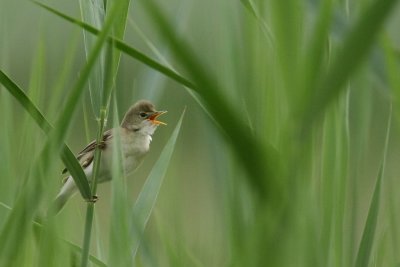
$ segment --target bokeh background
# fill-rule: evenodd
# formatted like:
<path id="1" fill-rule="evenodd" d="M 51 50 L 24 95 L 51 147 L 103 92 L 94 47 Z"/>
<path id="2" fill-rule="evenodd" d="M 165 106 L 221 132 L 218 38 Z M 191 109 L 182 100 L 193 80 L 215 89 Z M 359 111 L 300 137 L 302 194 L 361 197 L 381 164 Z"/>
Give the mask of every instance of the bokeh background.
<path id="1" fill-rule="evenodd" d="M 122 54 L 107 122 L 107 129 L 138 99 L 150 99 L 158 109 L 169 111 L 162 119 L 169 125 L 160 127 L 154 135 L 150 153 L 141 167 L 127 178 L 126 185 L 130 208 L 134 204 L 148 175 L 172 133 L 184 109 L 186 110 L 172 158 L 134 263 L 138 266 L 394 266 L 400 265 L 399 246 L 399 159 L 398 97 L 400 92 L 399 74 L 399 6 L 392 1 L 390 12 L 375 16 L 372 8 L 378 1 L 325 0 L 291 1 L 174 0 L 154 1 L 157 10 L 161 10 L 178 39 L 178 46 L 165 37 L 167 31 L 147 5 L 135 0 L 130 2 L 124 42 L 197 83 L 202 107 L 187 88 L 137 60 Z M 19 85 L 50 122 L 54 124 L 86 60 L 85 40 L 82 29 L 29 1 L 0 0 L 0 69 Z M 47 138 L 30 116 L 0 84 L 0 226 L 3 232 L 12 208 L 23 191 Z M 50 225 L 52 242 L 36 237 L 34 228 L 11 237 L 21 242 L 18 260 L 3 261 L 14 266 L 75 266 L 80 254 L 73 252 L 60 240 L 65 239 L 81 247 L 83 238 L 86 204 L 77 193 Z M 91 248 L 91 253 L 110 266 L 109 252 L 115 241 L 110 241 L 111 219 L 114 215 L 111 205 L 112 192 L 110 183 L 99 186 Z M 65 141 L 75 153 L 96 137 L 98 112 L 86 85 Z M 43 213 L 61 185 L 63 163 L 55 153 L 49 162 L 51 168 L 38 192 L 41 198 L 37 213 Z M 76 19 L 82 20 L 82 6 L 79 1 L 40 1 Z M 183 60 L 178 47 L 190 48 L 189 58 L 203 71 L 196 77 L 196 69 Z M 248 139 L 257 140 L 260 150 L 241 151 L 239 143 Z M 204 97 L 201 90 L 217 90 L 223 102 Z M 46 250 L 56 258 L 41 265 L 40 255 Z M 325 93 L 322 84 L 332 78 L 339 83 Z M 362 33 L 352 46 L 347 45 L 360 24 Z M 248 171 L 253 161 L 257 171 L 260 162 L 265 162 L 265 170 L 258 173 Z M 341 65 L 345 71 L 334 76 L 331 69 Z M 90 1 L 94 6 L 94 13 L 101 11 L 100 2 Z M 226 112 L 225 105 L 233 112 L 219 117 L 214 115 Z M 202 75 L 212 81 L 210 88 L 202 87 L 208 84 Z M 374 33 L 371 39 L 367 38 L 369 28 Z M 348 57 L 339 57 L 348 48 Z M 238 130 L 228 125 L 244 126 Z M 247 161 L 239 156 L 246 153 Z"/>

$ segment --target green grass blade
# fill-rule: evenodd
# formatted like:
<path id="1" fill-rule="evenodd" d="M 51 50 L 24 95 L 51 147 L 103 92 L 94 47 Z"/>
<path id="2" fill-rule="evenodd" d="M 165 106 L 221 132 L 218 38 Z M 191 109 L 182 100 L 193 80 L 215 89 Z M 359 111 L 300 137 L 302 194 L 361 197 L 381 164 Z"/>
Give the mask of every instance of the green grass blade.
<path id="1" fill-rule="evenodd" d="M 372 252 L 372 248 L 374 244 L 375 230 L 376 232 L 379 210 L 381 189 L 382 179 L 383 179 L 386 162 L 387 151 L 388 149 L 389 137 L 391 125 L 392 107 L 390 107 L 390 110 L 387 127 L 385 142 L 383 153 L 383 158 L 382 162 L 376 182 L 374 191 L 370 205 L 366 222 L 365 223 L 364 229 L 361 241 L 359 247 L 355 264 L 355 267 L 362 267 L 369 266 L 370 258 Z"/>
<path id="2" fill-rule="evenodd" d="M 148 221 L 156 202 L 161 185 L 169 164 L 181 126 L 185 111 L 184 111 L 181 116 L 170 138 L 164 148 L 159 158 L 153 167 L 138 197 L 133 209 L 133 222 L 132 231 L 134 235 L 133 246 L 132 250 L 135 256 L 137 252 Z"/>
<path id="3" fill-rule="evenodd" d="M 236 139 L 231 141 L 236 145 L 237 156 L 246 163 L 246 168 L 255 178 L 252 182 L 256 191 L 260 191 L 260 195 L 265 195 L 264 193 L 266 188 L 272 188 L 275 186 L 264 185 L 265 180 L 264 177 L 270 177 L 274 176 L 272 169 L 272 165 L 277 165 L 271 161 L 275 161 L 275 151 L 271 148 L 266 149 L 269 155 L 263 155 L 261 147 L 250 135 L 245 129 L 249 129 L 246 125 L 235 120 L 232 121 L 229 117 L 235 117 L 233 109 L 227 106 L 221 95 L 212 86 L 202 85 L 200 91 L 194 83 L 178 74 L 178 73 L 148 57 L 142 53 L 123 42 L 115 38 L 110 37 L 109 41 L 113 43 L 117 49 L 147 65 L 188 88 L 192 89 L 198 93 L 201 97 L 206 99 L 205 104 L 213 103 L 211 111 L 205 108 L 209 105 L 200 104 L 213 119 L 224 128 L 225 132 L 234 132 Z M 98 34 L 99 31 L 86 23 L 79 21 L 39 2 L 34 2 L 49 11 L 77 25 L 94 34 Z M 194 98 L 200 102 L 195 94 Z M 266 161 L 270 164 L 265 164 Z M 274 195 L 279 195 L 278 192 Z"/>
<path id="4" fill-rule="evenodd" d="M 8 91 L 23 107 L 31 116 L 39 126 L 41 128 L 42 128 L 47 134 L 51 128 L 52 128 L 50 124 L 44 117 L 39 110 L 32 102 L 22 89 L 19 88 L 17 84 L 12 81 L 4 72 L 0 70 L 0 81 L 3 85 Z"/>
<path id="5" fill-rule="evenodd" d="M 18 85 L 11 80 L 4 72 L 0 70 L 0 81 L 8 91 L 18 101 L 34 120 L 47 135 L 53 127 L 51 125 L 45 118 L 39 110 L 35 105 Z M 61 158 L 67 168 L 73 177 L 82 196 L 87 199 L 91 197 L 89 184 L 85 174 L 81 166 L 74 155 L 68 147 L 68 146 L 64 144 L 61 154 Z"/>
<path id="6" fill-rule="evenodd" d="M 398 57 L 395 52 L 394 46 L 388 35 L 384 35 L 381 41 L 385 56 L 385 67 L 387 70 L 387 77 L 390 88 L 396 103 L 400 103 L 400 80 L 399 73 L 400 69 Z M 397 114 L 400 114 L 399 106 L 395 104 L 395 110 Z"/>
<path id="7" fill-rule="evenodd" d="M 115 2 L 106 17 L 103 29 L 99 35 L 97 40 L 88 58 L 87 63 L 81 75 L 82 79 L 78 81 L 75 87 L 75 96 L 72 92 L 69 105 L 76 105 L 77 102 L 74 102 L 74 96 L 78 100 L 89 74 L 91 69 L 95 63 L 97 57 L 98 57 L 103 46 L 107 42 L 109 33 L 112 32 L 114 21 L 121 12 L 123 12 L 124 4 L 127 0 L 121 0 Z M 102 105 L 100 109 L 100 119 L 98 128 L 97 141 L 98 143 L 102 139 L 107 113 L 109 99 L 109 95 L 111 95 L 111 81 L 113 73 L 111 71 L 104 74 L 104 84 L 102 94 L 103 94 Z M 88 202 L 87 206 L 82 254 L 81 261 L 81 266 L 86 267 L 88 263 L 91 234 L 94 210 L 94 202 Z M 94 157 L 92 181 L 91 191 L 92 195 L 96 195 L 97 183 L 97 176 L 99 169 L 101 153 L 100 149 L 96 148 Z M 111 58 L 107 62 L 112 64 L 112 47 L 107 50 L 107 59 Z M 66 119 L 68 124 L 68 118 L 66 115 L 65 118 L 60 117 L 60 122 L 66 123 L 62 121 Z M 65 106 L 68 110 L 68 105 Z"/>
<path id="8" fill-rule="evenodd" d="M 101 267 L 107 267 L 107 265 L 102 261 L 98 258 L 90 254 L 89 256 L 89 260 L 95 265 Z M 72 249 L 80 253 L 82 253 L 82 248 L 75 244 L 71 242 L 67 241 L 65 241 L 71 248 Z"/>
<path id="9" fill-rule="evenodd" d="M 276 201 L 282 203 L 278 199 L 282 197 L 282 188 L 277 178 L 280 167 L 275 149 L 261 141 L 253 135 L 253 132 L 245 120 L 243 115 L 239 114 L 236 108 L 228 102 L 227 97 L 223 95 L 219 84 L 215 79 L 212 74 L 207 71 L 207 67 L 203 66 L 198 56 L 191 50 L 189 45 L 183 40 L 177 37 L 173 28 L 166 18 L 154 4 L 151 0 L 143 2 L 152 18 L 153 22 L 164 39 L 169 42 L 172 50 L 178 60 L 190 75 L 195 84 L 202 89 L 197 91 L 204 102 L 207 109 L 214 118 L 222 130 L 223 136 L 230 145 L 239 162 L 241 163 L 247 173 L 248 181 L 254 190 L 260 197 Z"/>
<path id="10" fill-rule="evenodd" d="M 89 77 L 88 85 L 90 94 L 90 99 L 92 104 L 92 108 L 93 112 L 97 118 L 101 117 L 99 113 L 102 101 L 103 81 L 104 72 L 105 64 L 105 53 L 104 48 L 100 53 L 98 61 L 95 65 Z M 94 1 L 79 0 L 79 4 L 81 13 L 82 20 L 94 25 L 98 28 L 101 28 L 104 22 L 105 13 L 105 9 L 103 0 L 92 0 Z M 96 37 L 87 33 L 88 32 L 83 31 L 85 51 L 86 57 L 88 57 L 91 50 L 96 41 Z"/>
<path id="11" fill-rule="evenodd" d="M 303 11 L 302 9 L 303 5 L 299 4 L 299 1 L 291 0 L 287 0 L 285 1 L 271 1 L 271 23 L 273 28 L 274 36 L 276 40 L 276 53 L 282 75 L 283 82 L 285 83 L 285 87 L 289 90 L 295 87 L 299 78 L 299 58 L 300 52 L 299 45 L 301 42 L 301 31 L 297 30 L 298 27 L 302 27 L 302 15 Z"/>
<path id="12" fill-rule="evenodd" d="M 115 15 L 116 14 L 110 15 L 107 19 L 101 32 L 89 56 L 86 64 L 82 70 L 78 79 L 74 86 L 60 115 L 55 128 L 56 129 L 55 136 L 56 143 L 63 139 L 68 131 L 74 112 L 82 95 L 84 87 L 88 79 L 90 73 L 97 60 L 103 46 L 106 42 L 109 33 L 110 33 Z M 118 11 L 118 9 L 113 9 L 114 12 Z"/>
<path id="13" fill-rule="evenodd" d="M 251 15 L 255 18 L 262 28 L 268 40 L 272 47 L 273 46 L 275 45 L 275 40 L 272 32 L 270 28 L 266 22 L 263 19 L 259 13 L 259 12 L 254 6 L 254 2 L 253 4 L 252 0 L 240 0 L 240 1 L 242 4 Z"/>
<path id="14" fill-rule="evenodd" d="M 97 65 L 97 73 L 95 73 L 94 77 L 96 81 L 101 83 L 101 86 L 92 89 L 91 99 L 94 104 L 95 113 L 99 112 L 99 121 L 97 137 L 97 142 L 100 142 L 102 138 L 108 111 L 109 104 L 115 78 L 117 73 L 120 57 L 120 52 L 114 54 L 114 48 L 112 44 L 109 44 L 102 58 L 105 61 L 99 61 Z M 126 24 L 126 19 L 130 1 L 128 0 L 116 2 L 111 3 L 111 12 L 107 12 L 108 22 L 110 17 L 115 18 L 116 22 L 112 24 L 112 28 L 111 31 L 119 37 L 123 38 Z M 84 239 L 81 262 L 81 266 L 87 266 L 88 262 L 89 251 L 91 235 L 92 224 L 94 212 L 94 203 L 88 203 L 86 214 Z M 97 187 L 97 178 L 99 169 L 101 154 L 101 150 L 96 148 L 94 158 L 94 170 L 91 183 L 91 189 L 92 195 L 96 195 Z M 83 11 L 91 16 L 94 11 L 86 7 Z M 90 38 L 96 39 L 92 35 Z"/>
<path id="15" fill-rule="evenodd" d="M 322 66 L 324 62 L 327 45 L 329 42 L 329 30 L 332 22 L 333 2 L 332 0 L 325 0 L 321 5 L 319 15 L 315 24 L 312 36 L 308 45 L 308 49 L 302 59 L 303 73 L 301 76 L 302 81 L 301 84 L 302 88 L 299 92 L 298 98 L 303 99 L 302 101 L 298 101 L 300 105 L 308 102 L 313 93 L 314 89 L 310 90 L 315 87 L 323 70 Z M 300 114 L 307 109 L 303 108 L 299 113 Z"/>
<path id="16" fill-rule="evenodd" d="M 106 267 L 107 265 L 99 259 L 96 257 L 92 255 L 90 255 L 89 258 L 95 265 L 102 267 Z M 63 239 L 63 241 L 71 247 L 71 249 L 80 253 L 82 252 L 82 248 L 75 244 L 69 241 Z M 0 201 L 0 206 L 4 208 L 9 211 L 12 211 L 13 209 L 13 208 L 3 202 Z M 33 224 L 38 227 L 42 227 L 44 226 L 40 223 L 36 221 L 33 221 Z"/>
<path id="17" fill-rule="evenodd" d="M 157 48 L 155 43 L 150 40 L 135 22 L 131 19 L 129 21 L 131 25 L 134 29 L 139 35 L 146 44 L 149 49 L 156 55 L 158 61 L 162 63 L 165 67 L 169 68 L 172 72 L 178 73 L 171 63 L 166 59 L 165 55 L 162 55 L 161 51 Z M 197 90 L 192 83 L 184 78 L 183 82 L 189 85 L 189 86 L 182 84 L 186 90 L 190 95 L 200 106 L 212 120 L 216 123 L 215 119 L 212 116 L 206 108 L 204 104 L 201 100 L 199 96 L 195 91 L 196 90 Z M 132 50 L 132 48 L 128 46 L 129 50 Z M 168 77 L 168 75 L 164 76 Z M 172 79 L 174 78 L 169 77 Z M 162 73 L 161 70 L 160 73 Z"/>
<path id="18" fill-rule="evenodd" d="M 45 163 L 50 161 L 53 153 L 60 152 L 65 138 L 69 130 L 73 115 L 77 107 L 89 75 L 108 36 L 111 30 L 112 24 L 114 19 L 120 10 L 115 7 L 110 13 L 98 38 L 88 58 L 87 62 L 84 66 L 77 81 L 71 91 L 68 97 L 64 107 L 61 111 L 54 130 L 50 134 L 49 138 L 29 178 L 27 183 L 17 201 L 16 208 L 8 218 L 1 233 L 1 237 L 4 242 L 9 242 L 9 246 L 5 247 L 0 251 L 0 255 L 4 256 L 4 262 L 9 262 L 15 252 L 16 254 L 18 244 L 12 241 L 14 236 L 17 231 L 21 231 L 23 238 L 19 241 L 23 244 L 26 241 L 28 232 L 28 225 L 31 219 L 38 208 L 40 202 L 42 189 L 44 180 L 38 178 L 47 176 L 50 165 Z M 88 259 L 88 245 L 83 248 L 83 259 Z M 116 7 L 121 7 L 117 3 Z"/>
<path id="19" fill-rule="evenodd" d="M 144 54 L 138 50 L 130 46 L 119 39 L 114 37 L 109 37 L 108 42 L 112 43 L 116 48 L 125 54 L 141 62 L 151 68 L 161 73 L 187 88 L 191 89 L 193 90 L 188 90 L 189 93 L 211 118 L 215 123 L 215 120 L 205 106 L 201 101 L 196 93 L 198 90 L 197 86 L 192 82 L 186 78 L 182 76 L 177 72 L 173 69 L 152 59 Z M 100 31 L 92 26 L 88 24 L 69 16 L 50 7 L 37 1 L 32 1 L 36 4 L 54 14 L 68 21 L 81 27 L 87 31 L 93 34 L 98 35 Z"/>
<path id="20" fill-rule="evenodd" d="M 118 16 L 116 19 L 115 23 L 113 25 L 112 35 L 116 38 L 120 40 L 124 40 L 125 31 L 127 23 L 128 14 L 130 3 L 130 1 L 124 1 L 123 3 L 124 7 L 121 9 L 123 10 Z M 119 51 L 115 51 L 113 52 L 112 67 L 111 71 L 113 74 L 112 76 L 115 81 L 116 75 L 116 73 L 119 67 L 120 58 L 121 56 L 121 52 Z M 114 46 L 113 41 L 109 39 L 110 43 Z"/>
<path id="21" fill-rule="evenodd" d="M 120 40 L 114 37 L 109 37 L 108 41 L 113 43 L 117 49 L 132 57 L 146 65 L 156 70 L 186 87 L 197 90 L 195 85 L 192 82 L 180 75 L 176 72 L 152 59 L 136 49 L 132 47 Z M 79 26 L 93 34 L 98 35 L 100 31 L 97 29 L 83 22 L 66 15 L 44 4 L 34 1 L 36 4 L 66 20 Z"/>
<path id="22" fill-rule="evenodd" d="M 378 215 L 379 211 L 381 184 L 383 173 L 383 163 L 380 168 L 374 191 L 372 200 L 370 204 L 368 215 L 365 225 L 361 242 L 359 248 L 355 265 L 357 267 L 362 267 L 369 266 L 369 262 L 373 244 L 374 244 L 374 239 L 377 222 Z"/>
<path id="23" fill-rule="evenodd" d="M 66 167 L 73 178 L 80 192 L 80 193 L 84 199 L 91 199 L 90 188 L 88 181 L 88 180 L 82 168 L 82 167 L 70 149 L 65 145 L 62 147 L 61 158 Z"/>
<path id="24" fill-rule="evenodd" d="M 123 162 L 122 150 L 120 136 L 116 134 L 115 139 L 115 146 L 113 146 L 112 167 L 112 204 L 110 217 L 111 217 L 109 236 L 110 245 L 108 261 L 110 265 L 123 266 L 132 266 L 133 264 L 130 248 L 131 248 L 130 225 L 131 215 L 130 200 L 129 200 L 126 188 L 126 177 L 125 177 L 122 164 Z M 118 127 L 120 119 L 118 117 L 118 106 L 116 98 L 116 93 L 114 90 L 113 102 L 114 116 L 114 127 Z"/>
<path id="25" fill-rule="evenodd" d="M 310 107 L 306 115 L 306 120 L 312 120 L 321 114 L 324 110 L 340 93 L 343 89 L 346 82 L 361 64 L 373 46 L 376 36 L 398 1 L 396 0 L 390 0 L 384 1 L 376 0 L 363 12 L 359 20 L 348 34 L 341 49 L 335 58 L 330 68 L 315 92 L 315 96 L 312 100 Z"/>

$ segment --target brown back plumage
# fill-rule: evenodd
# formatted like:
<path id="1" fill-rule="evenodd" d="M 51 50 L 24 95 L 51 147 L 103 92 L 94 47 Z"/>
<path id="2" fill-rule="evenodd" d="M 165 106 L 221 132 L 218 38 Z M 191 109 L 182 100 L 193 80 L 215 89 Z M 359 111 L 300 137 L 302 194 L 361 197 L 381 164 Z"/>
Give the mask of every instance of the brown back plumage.
<path id="1" fill-rule="evenodd" d="M 86 146 L 82 151 L 78 153 L 77 158 L 81 164 L 82 168 L 85 168 L 91 164 L 94 158 L 94 151 L 96 147 L 96 140 L 94 140 Z M 100 149 L 105 149 L 106 145 L 106 141 L 112 138 L 112 129 L 105 131 L 103 137 L 102 141 L 103 142 L 98 145 Z M 64 174 L 68 172 L 67 168 L 63 168 L 62 174 Z M 63 181 L 65 182 L 65 178 Z"/>

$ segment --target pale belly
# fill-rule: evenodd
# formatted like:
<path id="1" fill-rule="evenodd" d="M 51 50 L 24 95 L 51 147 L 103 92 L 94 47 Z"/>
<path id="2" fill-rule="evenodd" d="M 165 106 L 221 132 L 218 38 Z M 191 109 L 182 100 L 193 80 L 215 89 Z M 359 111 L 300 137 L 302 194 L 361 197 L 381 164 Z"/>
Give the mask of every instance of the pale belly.
<path id="1" fill-rule="evenodd" d="M 134 171 L 140 164 L 147 153 L 149 149 L 150 140 L 150 136 L 135 136 L 133 139 L 133 135 L 131 138 L 126 138 L 125 142 L 123 142 L 121 147 L 124 160 L 123 159 L 122 166 L 125 175 L 127 175 Z M 102 161 L 99 182 L 103 182 L 111 180 L 112 163 L 115 159 L 113 157 L 113 152 L 112 145 L 111 143 L 108 149 L 102 153 Z"/>
<path id="2" fill-rule="evenodd" d="M 151 139 L 151 135 L 145 135 L 135 136 L 131 135 L 133 136 L 128 136 L 121 145 L 122 149 L 122 154 L 124 159 L 121 166 L 125 175 L 127 175 L 134 171 L 140 164 L 147 153 L 148 152 Z M 101 157 L 101 162 L 98 176 L 97 181 L 99 183 L 103 183 L 111 180 L 112 177 L 113 163 L 116 160 L 113 156 L 113 148 L 112 150 L 113 143 L 109 143 L 109 149 L 103 150 Z M 76 190 L 75 183 L 69 176 L 69 178 L 60 191 L 59 195 L 70 194 Z M 93 168 L 93 161 L 84 171 L 90 182 L 92 180 Z"/>

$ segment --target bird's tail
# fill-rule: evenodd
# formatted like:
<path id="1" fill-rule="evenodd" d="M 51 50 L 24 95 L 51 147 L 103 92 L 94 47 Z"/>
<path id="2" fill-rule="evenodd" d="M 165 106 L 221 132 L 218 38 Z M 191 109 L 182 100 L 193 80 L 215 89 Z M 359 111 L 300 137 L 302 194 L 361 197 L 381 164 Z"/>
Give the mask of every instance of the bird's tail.
<path id="1" fill-rule="evenodd" d="M 64 184 L 59 193 L 51 205 L 48 211 L 48 215 L 54 215 L 58 214 L 65 205 L 69 198 L 75 193 L 76 189 L 76 187 L 72 177 L 68 177 L 67 181 Z"/>
<path id="2" fill-rule="evenodd" d="M 52 205 L 50 209 L 50 214 L 54 215 L 58 214 L 65 205 L 70 196 L 71 195 L 67 195 L 63 194 L 64 195 L 59 194 L 55 199 L 52 204 Z"/>

